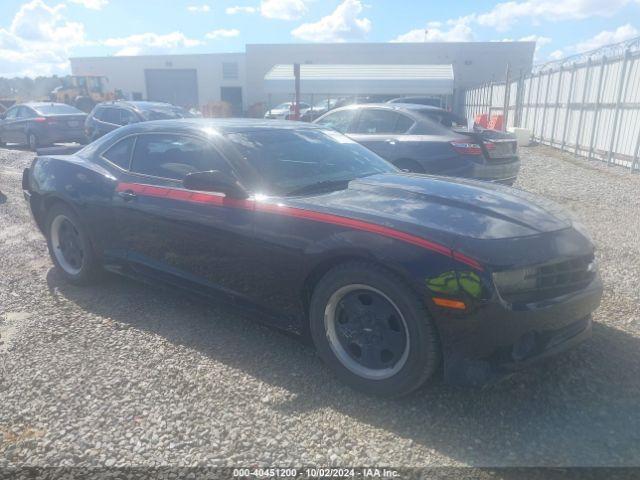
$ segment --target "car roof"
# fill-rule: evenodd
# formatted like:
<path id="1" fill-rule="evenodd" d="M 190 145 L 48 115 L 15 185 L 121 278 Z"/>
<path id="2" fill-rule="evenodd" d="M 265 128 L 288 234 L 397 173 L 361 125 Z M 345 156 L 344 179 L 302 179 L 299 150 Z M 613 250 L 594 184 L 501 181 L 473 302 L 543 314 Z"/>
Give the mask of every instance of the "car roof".
<path id="1" fill-rule="evenodd" d="M 182 108 L 172 104 L 163 102 L 143 101 L 133 101 L 117 100 L 119 101 L 103 102 L 98 105 L 103 106 L 116 107 L 121 106 L 128 107 L 140 110 L 145 110 L 155 108 Z"/>
<path id="2" fill-rule="evenodd" d="M 45 106 L 58 106 L 67 105 L 67 104 L 56 102 L 26 102 L 18 105 L 22 105 L 27 106 L 35 108 Z"/>
<path id="3" fill-rule="evenodd" d="M 259 130 L 279 130 L 324 129 L 324 127 L 305 122 L 298 122 L 286 120 L 256 119 L 232 118 L 186 118 L 182 119 L 175 119 L 159 120 L 137 123 L 122 127 L 118 130 L 125 130 L 130 133 L 145 132 L 191 132 L 198 131 L 209 134 L 214 132 L 223 133 L 236 133 Z"/>
<path id="4" fill-rule="evenodd" d="M 332 110 L 333 111 L 352 109 L 375 109 L 396 110 L 400 111 L 429 110 L 441 112 L 448 112 L 441 108 L 427 105 L 408 103 L 366 103 L 364 104 L 352 104 Z"/>

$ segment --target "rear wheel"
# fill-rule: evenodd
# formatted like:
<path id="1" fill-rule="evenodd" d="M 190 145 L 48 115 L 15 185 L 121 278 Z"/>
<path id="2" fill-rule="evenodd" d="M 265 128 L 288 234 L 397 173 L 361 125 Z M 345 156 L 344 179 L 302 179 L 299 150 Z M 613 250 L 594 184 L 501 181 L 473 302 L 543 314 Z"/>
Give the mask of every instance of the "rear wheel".
<path id="1" fill-rule="evenodd" d="M 329 272 L 320 280 L 313 293 L 310 309 L 311 334 L 320 356 L 342 380 L 354 387 L 369 393 L 390 397 L 403 396 L 421 386 L 434 372 L 439 364 L 440 348 L 436 331 L 423 304 L 414 292 L 393 274 L 368 263 L 348 263 L 335 268 Z"/>
<path id="2" fill-rule="evenodd" d="M 37 137 L 35 133 L 31 132 L 29 132 L 27 136 L 27 141 L 29 149 L 30 150 L 35 152 L 39 146 L 38 138 Z"/>
<path id="3" fill-rule="evenodd" d="M 92 243 L 84 226 L 79 218 L 71 208 L 62 204 L 55 204 L 48 213 L 46 223 L 47 242 L 50 255 L 54 264 L 63 277 L 71 283 L 80 284 L 90 283 L 98 278 L 101 268 L 92 247 Z"/>

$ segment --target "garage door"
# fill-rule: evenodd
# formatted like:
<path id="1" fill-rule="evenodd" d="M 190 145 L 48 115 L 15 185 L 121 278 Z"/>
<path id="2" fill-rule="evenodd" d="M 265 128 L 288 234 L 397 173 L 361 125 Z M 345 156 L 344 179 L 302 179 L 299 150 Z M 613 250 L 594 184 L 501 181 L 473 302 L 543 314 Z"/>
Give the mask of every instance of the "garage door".
<path id="1" fill-rule="evenodd" d="M 199 106 L 198 95 L 197 72 L 195 69 L 147 69 L 145 72 L 147 95 L 148 100 L 166 102 L 188 108 Z"/>

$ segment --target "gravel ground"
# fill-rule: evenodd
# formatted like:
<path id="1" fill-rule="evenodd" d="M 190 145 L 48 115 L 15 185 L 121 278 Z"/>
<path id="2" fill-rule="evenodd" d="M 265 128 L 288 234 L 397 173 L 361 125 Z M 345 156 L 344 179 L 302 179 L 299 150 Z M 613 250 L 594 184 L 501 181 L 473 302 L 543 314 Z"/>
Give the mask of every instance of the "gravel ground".
<path id="1" fill-rule="evenodd" d="M 214 305 L 113 277 L 103 285 L 84 289 L 64 284 L 52 269 L 43 239 L 31 220 L 20 190 L 20 173 L 32 156 L 25 152 L 0 150 L 0 259 L 0 465 L 112 466 L 204 465 L 211 466 L 285 465 L 369 465 L 420 466 L 457 465 L 496 466 L 640 465 L 640 287 L 640 175 L 565 155 L 542 146 L 522 149 L 523 170 L 516 186 L 551 198 L 571 209 L 594 235 L 606 289 L 602 306 L 595 315 L 594 337 L 581 346 L 538 367 L 520 373 L 498 385 L 480 390 L 456 388 L 437 382 L 405 399 L 390 402 L 361 395 L 336 381 L 307 345 L 263 326 L 227 306 Z"/>

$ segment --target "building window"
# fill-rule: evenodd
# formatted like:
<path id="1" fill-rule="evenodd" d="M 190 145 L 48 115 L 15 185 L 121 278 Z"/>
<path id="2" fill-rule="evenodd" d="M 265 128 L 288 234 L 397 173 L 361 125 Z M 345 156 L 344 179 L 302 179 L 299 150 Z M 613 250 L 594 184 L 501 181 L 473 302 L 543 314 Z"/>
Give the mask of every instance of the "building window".
<path id="1" fill-rule="evenodd" d="M 223 79 L 238 79 L 239 75 L 238 70 L 238 64 L 235 62 L 222 62 L 222 73 Z"/>

